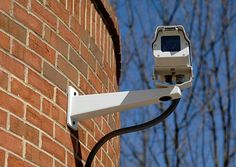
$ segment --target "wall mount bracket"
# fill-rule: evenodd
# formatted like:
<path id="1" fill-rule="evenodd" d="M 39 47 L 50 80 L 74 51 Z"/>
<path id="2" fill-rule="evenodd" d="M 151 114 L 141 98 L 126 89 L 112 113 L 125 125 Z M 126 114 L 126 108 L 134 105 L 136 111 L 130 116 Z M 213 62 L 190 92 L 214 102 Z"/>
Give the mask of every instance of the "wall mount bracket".
<path id="1" fill-rule="evenodd" d="M 131 91 L 118 92 L 110 93 L 95 94 L 85 95 L 80 95 L 76 89 L 71 86 L 68 87 L 68 102 L 67 121 L 67 125 L 73 129 L 73 130 L 77 130 L 78 126 L 77 124 L 79 120 L 82 120 L 92 118 L 103 115 L 122 111 L 134 108 L 153 104 L 158 103 L 165 101 L 177 99 L 181 97 L 181 91 L 179 87 L 170 85 L 170 86 L 154 89 L 145 90 Z"/>

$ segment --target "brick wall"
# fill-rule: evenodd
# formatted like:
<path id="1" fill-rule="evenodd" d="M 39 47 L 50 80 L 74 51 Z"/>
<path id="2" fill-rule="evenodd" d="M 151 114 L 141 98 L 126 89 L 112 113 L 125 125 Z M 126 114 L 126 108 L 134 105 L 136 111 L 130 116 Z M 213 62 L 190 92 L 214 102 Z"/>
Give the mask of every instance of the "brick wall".
<path id="1" fill-rule="evenodd" d="M 119 114 L 114 114 L 105 116 L 79 122 L 78 132 L 74 132 L 67 127 L 66 122 L 67 100 L 67 87 L 71 85 L 76 88 L 80 94 L 86 94 L 118 91 L 117 83 L 119 78 L 120 56 L 118 30 L 117 20 L 113 11 L 109 4 L 106 0 L 1 0 L 0 5 L 0 166 L 43 166 L 47 167 L 54 166 L 82 166 L 87 158 L 90 151 L 96 142 L 107 133 L 119 127 Z M 106 143 L 98 152 L 92 166 L 100 167 L 98 166 L 119 166 L 119 139 L 115 138 Z"/>

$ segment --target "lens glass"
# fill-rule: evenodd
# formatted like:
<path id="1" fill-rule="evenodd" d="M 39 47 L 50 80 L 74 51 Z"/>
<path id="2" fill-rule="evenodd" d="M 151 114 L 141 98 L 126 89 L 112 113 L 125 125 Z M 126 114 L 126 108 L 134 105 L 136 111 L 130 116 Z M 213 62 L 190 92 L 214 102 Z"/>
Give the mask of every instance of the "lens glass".
<path id="1" fill-rule="evenodd" d="M 162 36 L 161 39 L 161 50 L 164 52 L 176 52 L 180 51 L 180 36 Z"/>

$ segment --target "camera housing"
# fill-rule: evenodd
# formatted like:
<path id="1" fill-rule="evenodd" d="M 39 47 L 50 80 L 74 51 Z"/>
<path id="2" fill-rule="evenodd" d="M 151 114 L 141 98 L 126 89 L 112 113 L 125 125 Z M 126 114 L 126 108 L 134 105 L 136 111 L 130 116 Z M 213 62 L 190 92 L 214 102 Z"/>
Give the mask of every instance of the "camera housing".
<path id="1" fill-rule="evenodd" d="M 158 26 L 156 29 L 155 36 L 152 45 L 153 54 L 155 61 L 155 66 L 154 73 L 153 77 L 157 86 L 164 85 L 175 85 L 183 89 L 191 87 L 192 83 L 193 75 L 192 65 L 191 52 L 191 46 L 190 41 L 187 36 L 185 32 L 184 27 L 180 25 L 176 25 L 174 26 Z"/>

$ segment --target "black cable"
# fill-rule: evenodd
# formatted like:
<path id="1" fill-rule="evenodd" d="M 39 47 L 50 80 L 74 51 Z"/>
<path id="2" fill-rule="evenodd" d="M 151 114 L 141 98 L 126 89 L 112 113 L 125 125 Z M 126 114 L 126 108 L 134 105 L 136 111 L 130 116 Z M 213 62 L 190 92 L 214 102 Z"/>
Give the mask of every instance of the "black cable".
<path id="1" fill-rule="evenodd" d="M 120 135 L 124 134 L 138 131 L 143 130 L 147 128 L 149 128 L 161 122 L 166 118 L 174 111 L 178 104 L 180 100 L 181 99 L 175 99 L 174 101 L 173 99 L 171 105 L 167 108 L 168 109 L 161 114 L 161 115 L 150 121 L 146 122 L 142 124 L 129 127 L 119 129 L 111 132 L 106 135 L 98 141 L 91 151 L 88 157 L 86 162 L 85 167 L 91 167 L 92 162 L 97 152 L 104 143 L 114 137 Z"/>

